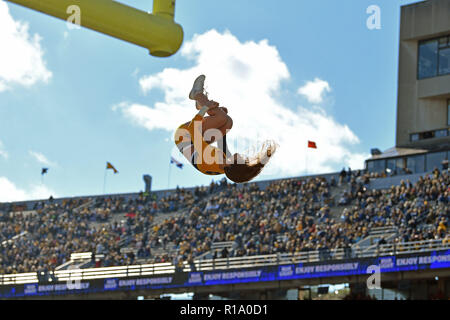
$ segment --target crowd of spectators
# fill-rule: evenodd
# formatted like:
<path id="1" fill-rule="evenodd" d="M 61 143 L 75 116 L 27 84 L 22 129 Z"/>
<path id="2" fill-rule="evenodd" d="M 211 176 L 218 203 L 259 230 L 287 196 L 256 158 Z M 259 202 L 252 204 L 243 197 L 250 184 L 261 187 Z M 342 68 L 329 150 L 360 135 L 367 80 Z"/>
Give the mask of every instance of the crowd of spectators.
<path id="1" fill-rule="evenodd" d="M 343 169 L 337 179 L 328 180 L 322 177 L 285 179 L 272 182 L 263 190 L 253 183 L 244 185 L 228 184 L 225 180 L 192 190 L 179 189 L 159 199 L 153 194 L 141 194 L 136 198 L 116 197 L 103 197 L 78 199 L 59 202 L 52 200 L 36 203 L 31 212 L 21 211 L 13 206 L 0 206 L 0 274 L 36 271 L 42 268 L 51 269 L 66 262 L 74 252 L 93 252 L 99 259 L 93 262 L 97 266 L 129 265 L 144 260 L 154 262 L 172 262 L 179 266 L 185 261 L 192 263 L 194 259 L 210 251 L 214 242 L 232 241 L 232 247 L 214 253 L 214 257 L 233 257 L 280 253 L 306 252 L 313 250 L 324 252 L 336 248 L 348 248 L 367 236 L 371 228 L 390 225 L 398 228 L 398 235 L 394 241 L 399 243 L 416 240 L 437 239 L 448 239 L 448 233 L 450 190 L 450 179 L 447 171 L 436 170 L 413 184 L 407 180 L 386 190 L 373 190 L 369 189 L 370 175 L 362 172 Z M 335 200 L 332 195 L 333 188 L 344 188 L 344 194 Z M 123 223 L 113 218 L 118 214 L 126 214 Z M 156 215 L 168 217 L 154 222 Z"/>
<path id="2" fill-rule="evenodd" d="M 0 273 L 17 273 L 37 271 L 43 269 L 52 269 L 69 260 L 72 252 L 95 252 L 97 246 L 103 246 L 108 252 L 108 258 L 112 260 L 112 264 L 116 263 L 119 250 L 118 242 L 123 234 L 127 232 L 126 228 L 113 224 L 96 228 L 90 224 L 90 215 L 84 210 L 75 210 L 74 203 L 59 204 L 55 203 L 46 203 L 36 210 L 28 213 L 18 212 L 11 212 L 0 217 Z M 18 237 L 12 241 L 8 241 L 14 233 Z"/>
<path id="3" fill-rule="evenodd" d="M 400 185 L 384 190 L 372 190 L 368 188 L 367 175 L 351 174 L 347 183 L 343 178 L 338 184 L 347 184 L 348 201 L 339 216 L 330 216 L 330 189 L 334 182 L 328 183 L 324 178 L 280 180 L 272 183 L 264 190 L 260 190 L 255 183 L 239 189 L 234 184 L 209 197 L 206 205 L 193 207 L 189 214 L 167 220 L 160 226 L 155 235 L 165 238 L 165 242 L 172 242 L 179 251 L 178 260 L 189 260 L 209 251 L 213 242 L 232 241 L 234 245 L 229 252 L 215 255 L 219 257 L 232 257 L 317 250 L 324 252 L 324 259 L 329 249 L 348 248 L 369 235 L 371 228 L 390 226 L 396 227 L 399 233 L 391 240 L 399 244 L 403 242 L 436 239 L 450 240 L 447 232 L 449 219 L 449 193 L 450 179 L 447 171 L 440 172 L 437 168 L 432 175 L 421 177 L 417 183 L 413 184 L 409 181 L 401 181 Z"/>
<path id="4" fill-rule="evenodd" d="M 93 266 L 108 266 L 133 264 L 135 260 L 134 252 L 122 253 L 120 249 L 127 240 L 135 234 L 139 234 L 146 230 L 151 230 L 154 216 L 158 213 L 167 213 L 191 206 L 196 199 L 205 196 L 205 188 L 197 188 L 194 193 L 181 189 L 157 200 L 153 195 L 146 195 L 142 193 L 136 198 L 127 200 L 123 197 L 104 197 L 67 200 L 57 202 L 51 198 L 47 201 L 36 202 L 29 210 L 16 204 L 5 204 L 0 207 L 0 274 L 31 272 L 45 269 L 49 270 L 66 262 L 70 259 L 71 253 L 82 252 L 92 252 L 95 256 L 103 258 L 92 261 Z M 114 214 L 127 212 L 125 223 L 118 221 L 110 221 Z M 160 256 L 156 261 L 168 261 L 168 257 Z"/>

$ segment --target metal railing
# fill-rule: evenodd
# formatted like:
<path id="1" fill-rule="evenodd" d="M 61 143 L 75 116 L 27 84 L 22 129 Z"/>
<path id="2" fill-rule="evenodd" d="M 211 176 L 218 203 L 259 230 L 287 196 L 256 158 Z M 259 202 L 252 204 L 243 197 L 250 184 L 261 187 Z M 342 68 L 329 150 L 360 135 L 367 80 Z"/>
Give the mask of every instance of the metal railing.
<path id="1" fill-rule="evenodd" d="M 232 241 L 225 241 L 221 242 L 213 242 L 211 245 L 211 249 L 214 250 L 219 250 L 225 248 L 227 248 L 228 249 L 232 247 L 234 242 Z"/>
<path id="2" fill-rule="evenodd" d="M 319 250 L 306 252 L 275 254 L 214 259 L 204 260 L 195 260 L 192 266 L 185 262 L 183 263 L 183 267 L 177 270 L 184 272 L 250 268 L 268 266 L 336 260 L 407 254 L 450 249 L 450 241 L 440 240 L 430 240 L 410 242 L 395 244 L 385 244 L 369 250 L 362 250 L 358 248 L 342 248 L 331 250 Z M 87 280 L 107 278 L 120 278 L 172 274 L 176 273 L 176 267 L 171 263 L 157 263 L 155 264 L 146 264 L 126 266 L 63 270 L 54 271 L 50 273 L 58 281 L 66 281 Z M 0 285 L 38 283 L 38 277 L 36 272 L 29 273 L 0 275 Z"/>
<path id="3" fill-rule="evenodd" d="M 29 233 L 26 231 L 24 231 L 12 237 L 11 239 L 5 240 L 4 241 L 0 243 L 0 246 L 5 247 L 12 244 L 17 240 L 22 237 L 27 235 Z"/>
<path id="4" fill-rule="evenodd" d="M 195 265 L 197 271 L 204 271 L 220 269 L 255 267 L 278 265 L 297 263 L 304 263 L 324 261 L 383 256 L 416 253 L 431 251 L 450 249 L 450 241 L 445 242 L 441 239 L 439 240 L 430 240 L 410 242 L 398 244 L 386 244 L 367 250 L 364 248 L 342 248 L 330 250 L 325 249 L 305 252 L 289 253 L 230 258 L 203 260 Z"/>

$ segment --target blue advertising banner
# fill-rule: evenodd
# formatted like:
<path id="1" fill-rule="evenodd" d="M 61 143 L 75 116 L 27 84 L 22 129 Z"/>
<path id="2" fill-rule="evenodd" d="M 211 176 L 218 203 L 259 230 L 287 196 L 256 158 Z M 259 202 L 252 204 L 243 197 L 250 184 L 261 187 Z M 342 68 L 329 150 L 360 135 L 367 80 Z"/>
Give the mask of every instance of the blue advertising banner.
<path id="1" fill-rule="evenodd" d="M 374 258 L 348 260 L 344 262 L 327 262 L 305 263 L 294 264 L 278 266 L 275 272 L 269 268 L 264 268 L 249 270 L 206 272 L 196 272 L 190 273 L 186 286 L 229 284 L 251 282 L 289 280 L 311 278 L 319 278 L 369 274 L 373 272 L 367 270 L 371 266 L 376 266 L 380 268 L 380 272 L 397 272 L 441 268 L 450 268 L 450 250 L 445 251 L 424 253 L 413 256 L 399 257 L 393 256 Z"/>
<path id="2" fill-rule="evenodd" d="M 311 263 L 303 263 L 284 265 L 273 267 L 250 268 L 237 270 L 179 273 L 149 277 L 95 279 L 88 281 L 83 281 L 76 284 L 69 283 L 41 284 L 7 285 L 0 286 L 0 298 L 9 298 L 42 295 L 54 295 L 116 291 L 117 290 L 134 290 L 202 286 L 271 281 L 293 280 L 298 279 L 335 277 L 353 275 L 370 274 L 369 268 L 376 266 L 382 273 L 450 268 L 450 250 L 443 251 L 433 251 L 407 255 L 388 256 L 374 258 L 350 259 L 343 261 L 327 261 Z"/>

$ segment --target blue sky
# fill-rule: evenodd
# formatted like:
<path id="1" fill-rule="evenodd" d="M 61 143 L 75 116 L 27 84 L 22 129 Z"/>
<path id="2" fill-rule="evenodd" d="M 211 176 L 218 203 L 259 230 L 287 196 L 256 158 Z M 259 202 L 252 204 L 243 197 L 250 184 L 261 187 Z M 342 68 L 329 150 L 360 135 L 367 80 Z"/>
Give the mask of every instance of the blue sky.
<path id="1" fill-rule="evenodd" d="M 259 139 L 246 136 L 257 131 L 259 138 L 273 138 L 282 146 L 259 180 L 341 170 L 342 166 L 363 167 L 363 159 L 369 155 L 370 148 L 377 147 L 383 150 L 394 145 L 397 90 L 398 46 L 400 6 L 416 1 L 388 0 L 356 0 L 284 1 L 282 7 L 277 1 L 217 1 L 177 0 L 175 19 L 184 28 L 184 43 L 179 52 L 168 58 L 154 58 L 143 48 L 85 29 L 69 30 L 63 21 L 8 3 L 8 13 L 4 1 L 0 0 L 0 12 L 2 24 L 10 23 L 0 35 L 2 46 L 0 69 L 0 201 L 42 198 L 51 194 L 61 197 L 102 193 L 106 161 L 110 161 L 120 172 L 115 175 L 107 171 L 106 193 L 136 192 L 143 189 L 142 174 L 153 175 L 153 189 L 181 186 L 206 185 L 212 177 L 202 175 L 188 165 L 182 170 L 172 166 L 169 182 L 168 177 L 170 155 L 183 159 L 174 150 L 172 139 L 174 127 L 196 111 L 186 97 L 192 81 L 199 72 L 206 74 L 208 89 L 214 99 L 226 104 L 234 121 L 234 126 L 230 134 L 237 151 L 241 151 L 239 141 L 246 141 L 246 145 L 259 144 Z M 365 24 L 370 15 L 365 11 L 372 4 L 381 8 L 381 29 L 369 30 Z M 120 0 L 124 3 L 151 12 L 152 1 Z M 318 142 L 318 150 L 306 150 L 304 142 L 309 139 Z M 28 29 L 13 29 L 11 21 L 28 24 Z M 40 171 L 43 166 L 51 168 L 42 183 Z M 9 41 L 15 41 L 16 45 L 8 46 Z"/>

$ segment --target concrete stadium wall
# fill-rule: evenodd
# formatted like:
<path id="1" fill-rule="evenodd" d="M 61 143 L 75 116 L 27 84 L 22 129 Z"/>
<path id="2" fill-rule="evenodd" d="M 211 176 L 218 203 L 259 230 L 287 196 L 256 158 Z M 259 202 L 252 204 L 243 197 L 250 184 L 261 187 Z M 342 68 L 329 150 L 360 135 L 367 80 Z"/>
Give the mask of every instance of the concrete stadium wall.
<path id="1" fill-rule="evenodd" d="M 414 184 L 418 181 L 421 176 L 425 176 L 431 173 L 427 172 L 425 173 L 412 174 L 406 175 L 396 176 L 384 178 L 380 178 L 371 180 L 369 187 L 371 189 L 387 189 L 391 187 L 391 186 L 395 186 L 400 185 L 400 184 L 402 180 L 406 182 L 408 180 L 413 184 Z"/>

